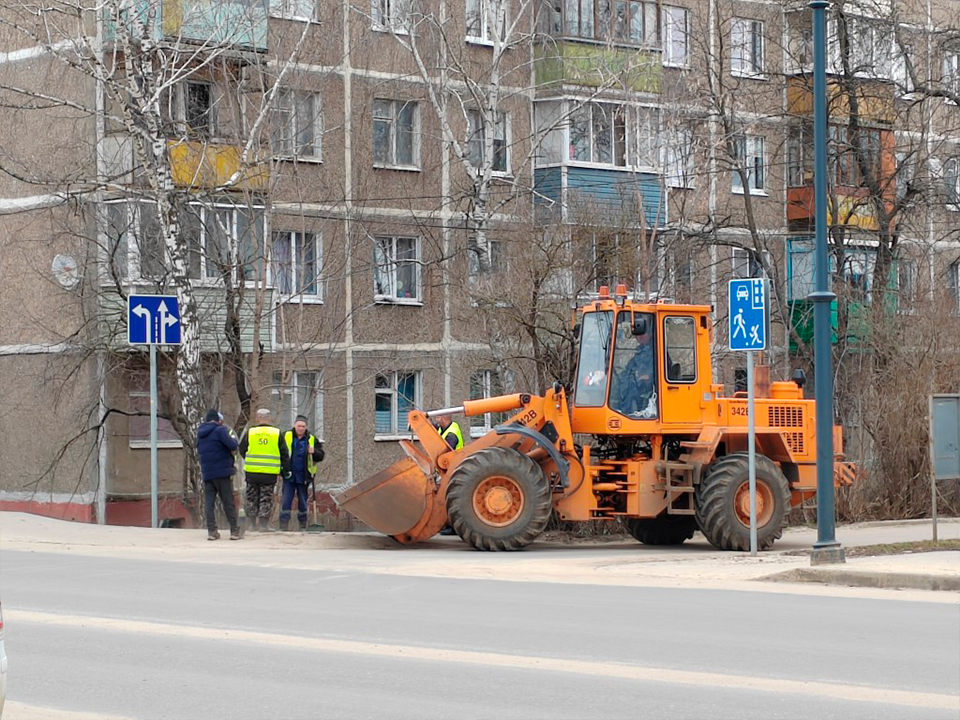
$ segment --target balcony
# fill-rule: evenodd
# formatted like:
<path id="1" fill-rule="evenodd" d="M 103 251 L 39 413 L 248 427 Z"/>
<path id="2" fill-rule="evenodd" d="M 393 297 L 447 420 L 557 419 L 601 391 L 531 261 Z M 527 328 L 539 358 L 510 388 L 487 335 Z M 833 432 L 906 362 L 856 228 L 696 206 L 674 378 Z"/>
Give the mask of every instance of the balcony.
<path id="1" fill-rule="evenodd" d="M 238 144 L 196 141 L 170 140 L 168 144 L 169 157 L 174 183 L 179 187 L 194 189 L 206 189 L 221 188 L 237 173 L 239 179 L 226 190 L 266 191 L 269 180 L 269 173 L 267 164 L 258 158 L 247 167 L 242 166 L 242 147 Z"/>
<path id="2" fill-rule="evenodd" d="M 536 81 L 539 88 L 558 90 L 565 85 L 576 85 L 594 88 L 609 87 L 643 93 L 659 93 L 662 70 L 659 52 L 625 47 L 612 47 L 606 44 L 594 44 L 584 41 L 559 40 L 554 43 L 539 45 L 536 51 Z"/>
<path id="3" fill-rule="evenodd" d="M 842 226 L 856 228 L 866 231 L 876 231 L 880 229 L 874 205 L 866 196 L 866 192 L 850 189 L 847 195 L 840 194 L 828 195 L 827 214 L 827 222 L 829 226 Z M 787 222 L 813 225 L 815 216 L 814 190 L 812 184 L 804 187 L 787 189 Z"/>
<path id="4" fill-rule="evenodd" d="M 860 120 L 863 124 L 889 126 L 896 121 L 895 88 L 892 83 L 880 81 L 861 81 L 857 83 L 854 93 L 857 101 Z M 812 85 L 808 79 L 797 77 L 788 79 L 787 88 L 787 114 L 801 118 L 812 119 L 814 111 Z M 828 106 L 828 118 L 842 124 L 847 124 L 850 116 L 850 102 L 839 81 L 829 80 L 827 84 Z"/>
<path id="5" fill-rule="evenodd" d="M 268 23 L 267 0 L 134 0 L 139 21 L 137 25 L 152 23 L 152 38 L 156 41 L 164 40 L 204 45 L 211 48 L 226 47 L 258 51 L 267 51 L 267 31 Z M 115 17 L 109 15 L 105 18 L 104 37 L 108 42 L 116 39 Z M 131 28 L 131 34 L 140 35 L 138 31 Z"/>
<path id="6" fill-rule="evenodd" d="M 642 208 L 644 224 L 648 227 L 662 226 L 666 221 L 666 206 L 663 200 L 661 179 L 656 173 L 628 170 L 570 166 L 557 166 L 535 169 L 535 188 L 541 210 L 560 216 L 564 222 L 588 224 L 611 224 L 624 227 L 634 227 L 641 225 L 640 212 Z"/>

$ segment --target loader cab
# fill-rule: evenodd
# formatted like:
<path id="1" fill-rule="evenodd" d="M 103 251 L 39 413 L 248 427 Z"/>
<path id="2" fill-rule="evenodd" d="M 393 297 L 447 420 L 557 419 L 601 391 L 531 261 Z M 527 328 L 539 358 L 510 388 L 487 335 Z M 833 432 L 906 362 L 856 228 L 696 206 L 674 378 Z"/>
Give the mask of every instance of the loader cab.
<path id="1" fill-rule="evenodd" d="M 644 435 L 660 433 L 664 425 L 693 428 L 702 424 L 706 409 L 704 401 L 710 394 L 711 379 L 708 306 L 633 303 L 619 289 L 614 299 L 601 293 L 597 302 L 583 306 L 579 312 L 577 380 L 573 395 L 573 422 L 578 431 L 595 434 Z"/>

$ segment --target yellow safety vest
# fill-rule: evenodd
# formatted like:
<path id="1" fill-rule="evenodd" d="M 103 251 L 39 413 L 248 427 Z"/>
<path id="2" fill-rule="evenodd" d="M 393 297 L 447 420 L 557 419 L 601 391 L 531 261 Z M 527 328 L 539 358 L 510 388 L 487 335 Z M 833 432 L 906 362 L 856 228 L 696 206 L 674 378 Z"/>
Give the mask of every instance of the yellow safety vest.
<path id="1" fill-rule="evenodd" d="M 258 473 L 270 475 L 278 475 L 281 471 L 281 463 L 279 443 L 280 429 L 272 426 L 254 426 L 249 429 L 247 434 L 248 442 L 247 452 L 244 458 L 244 469 L 246 473 Z"/>
<path id="2" fill-rule="evenodd" d="M 307 469 L 309 475 L 312 477 L 316 474 L 316 465 L 312 457 L 316 442 L 315 438 L 312 434 L 308 434 Z M 284 435 L 284 439 L 288 452 L 292 467 L 293 453 L 292 447 L 293 441 L 293 431 L 287 431 Z"/>
<path id="3" fill-rule="evenodd" d="M 463 448 L 464 442 L 462 432 L 458 423 L 454 421 L 445 430 L 441 432 L 441 438 L 445 441 L 447 441 L 447 434 L 453 433 L 457 439 L 456 447 L 454 449 L 458 450 Z"/>

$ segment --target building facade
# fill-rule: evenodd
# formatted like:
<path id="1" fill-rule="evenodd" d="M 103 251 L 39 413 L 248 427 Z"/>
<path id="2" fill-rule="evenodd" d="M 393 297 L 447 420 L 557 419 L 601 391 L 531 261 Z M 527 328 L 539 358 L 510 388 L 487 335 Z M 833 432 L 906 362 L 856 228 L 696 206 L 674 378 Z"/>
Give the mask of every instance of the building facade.
<path id="1" fill-rule="evenodd" d="M 231 425 L 259 406 L 272 407 L 285 428 L 302 412 L 328 449 L 320 478 L 328 490 L 355 483 L 397 459 L 407 412 L 513 390 L 535 391 L 569 365 L 569 303 L 579 295 L 621 282 L 646 295 L 724 305 L 728 278 L 766 275 L 775 294 L 774 345 L 765 361 L 786 377 L 810 344 L 813 235 L 810 12 L 803 3 L 736 0 L 555 0 L 375 1 L 271 0 L 267 3 L 142 0 L 137 14 L 116 3 L 56 24 L 10 7 L 0 11 L 0 91 L 5 99 L 0 186 L 0 388 L 0 467 L 22 469 L 0 477 L 0 505 L 88 520 L 142 522 L 149 519 L 149 396 L 144 352 L 125 343 L 125 300 L 130 292 L 175 292 L 188 307 L 193 340 L 186 349 L 161 351 L 160 476 L 164 519 L 184 522 L 193 490 L 182 441 L 196 407 L 219 406 Z M 943 1 L 886 8 L 838 2 L 830 11 L 830 221 L 838 342 L 856 345 L 871 306 L 903 314 L 936 300 L 950 323 L 960 309 L 960 66 L 942 30 L 960 28 L 960 11 Z M 718 321 L 715 374 L 731 387 L 743 380 Z M 472 434 L 483 434 L 498 417 L 464 419 Z"/>

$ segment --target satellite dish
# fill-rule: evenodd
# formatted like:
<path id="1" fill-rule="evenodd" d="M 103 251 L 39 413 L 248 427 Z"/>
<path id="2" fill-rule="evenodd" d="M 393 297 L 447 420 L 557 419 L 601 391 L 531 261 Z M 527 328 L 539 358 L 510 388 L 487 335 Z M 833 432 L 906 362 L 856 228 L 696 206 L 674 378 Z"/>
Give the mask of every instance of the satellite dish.
<path id="1" fill-rule="evenodd" d="M 60 285 L 66 289 L 72 289 L 78 284 L 80 279 L 78 266 L 75 260 L 69 255 L 57 254 L 52 262 L 52 273 L 54 278 Z"/>

